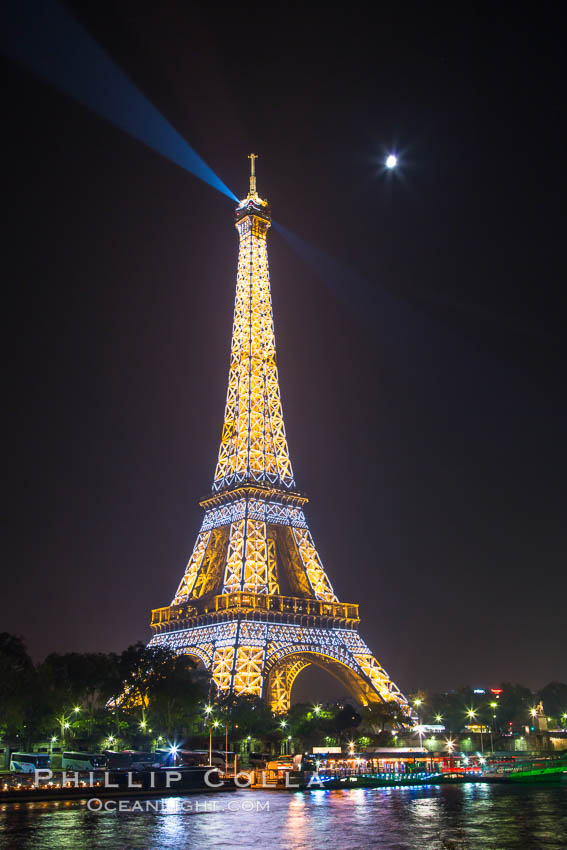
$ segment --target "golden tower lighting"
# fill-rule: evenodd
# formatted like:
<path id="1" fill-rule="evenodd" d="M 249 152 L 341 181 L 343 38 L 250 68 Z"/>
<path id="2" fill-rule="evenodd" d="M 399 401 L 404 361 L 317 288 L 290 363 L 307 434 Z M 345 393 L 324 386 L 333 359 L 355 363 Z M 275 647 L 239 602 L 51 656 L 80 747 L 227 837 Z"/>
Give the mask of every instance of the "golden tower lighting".
<path id="1" fill-rule="evenodd" d="M 211 496 L 201 502 L 204 518 L 189 562 L 170 606 L 152 611 L 152 645 L 166 645 L 199 661 L 210 672 L 219 691 L 263 696 L 277 713 L 289 709 L 291 688 L 297 675 L 310 664 L 320 665 L 336 676 L 362 704 L 394 700 L 409 718 L 412 709 L 360 636 L 358 604 L 339 602 L 319 556 L 305 518 L 306 497 L 296 491 L 285 431 L 278 379 L 266 236 L 272 219 L 269 204 L 256 193 L 255 154 L 251 154 L 250 191 L 236 208 L 235 221 L 240 239 L 227 397 L 218 458 Z"/>

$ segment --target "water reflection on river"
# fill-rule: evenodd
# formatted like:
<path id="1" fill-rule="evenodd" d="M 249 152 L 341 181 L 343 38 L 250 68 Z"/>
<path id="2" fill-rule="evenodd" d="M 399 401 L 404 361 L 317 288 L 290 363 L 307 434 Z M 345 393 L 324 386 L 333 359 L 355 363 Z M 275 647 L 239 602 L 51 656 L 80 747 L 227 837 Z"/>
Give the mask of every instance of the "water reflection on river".
<path id="1" fill-rule="evenodd" d="M 123 848 L 166 850 L 183 847 L 218 848 L 245 847 L 293 850 L 349 848 L 383 848 L 387 850 L 438 850 L 454 839 L 470 850 L 564 850 L 567 846 L 567 787 L 511 787 L 483 784 L 477 785 L 293 793 L 261 791 L 248 791 L 150 801 L 160 811 L 89 812 L 83 803 L 41 803 L 0 805 L 0 846 L 16 850 L 23 848 L 73 848 L 105 850 Z M 147 801 L 138 801 L 137 809 L 144 808 Z"/>

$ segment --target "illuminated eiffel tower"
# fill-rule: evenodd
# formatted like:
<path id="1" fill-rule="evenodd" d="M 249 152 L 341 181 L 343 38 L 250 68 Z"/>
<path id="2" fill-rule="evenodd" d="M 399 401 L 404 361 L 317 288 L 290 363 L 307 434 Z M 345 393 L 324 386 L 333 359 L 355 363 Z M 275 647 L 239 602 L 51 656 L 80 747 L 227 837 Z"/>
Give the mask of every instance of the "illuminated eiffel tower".
<path id="1" fill-rule="evenodd" d="M 255 154 L 251 154 L 250 192 L 236 209 L 236 225 L 240 241 L 228 388 L 222 436 L 211 496 L 200 503 L 205 513 L 193 552 L 171 605 L 152 611 L 152 645 L 166 645 L 203 663 L 220 691 L 263 696 L 277 713 L 289 709 L 291 688 L 297 675 L 311 663 L 329 670 L 362 704 L 394 700 L 409 718 L 411 712 L 406 700 L 358 633 L 358 604 L 339 602 L 316 549 L 303 512 L 308 499 L 296 490 L 286 438 L 278 380 L 267 249 L 267 234 L 271 219 L 269 204 L 256 193 Z"/>

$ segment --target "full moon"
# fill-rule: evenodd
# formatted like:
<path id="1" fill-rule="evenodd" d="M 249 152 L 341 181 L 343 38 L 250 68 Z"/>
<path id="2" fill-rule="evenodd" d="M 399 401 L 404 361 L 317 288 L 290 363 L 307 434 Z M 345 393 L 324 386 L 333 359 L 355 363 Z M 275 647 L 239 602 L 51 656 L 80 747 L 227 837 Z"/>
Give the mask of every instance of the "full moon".
<path id="1" fill-rule="evenodd" d="M 397 158 L 394 154 L 390 154 L 386 159 L 385 163 L 387 168 L 389 169 L 393 169 L 397 164 Z"/>

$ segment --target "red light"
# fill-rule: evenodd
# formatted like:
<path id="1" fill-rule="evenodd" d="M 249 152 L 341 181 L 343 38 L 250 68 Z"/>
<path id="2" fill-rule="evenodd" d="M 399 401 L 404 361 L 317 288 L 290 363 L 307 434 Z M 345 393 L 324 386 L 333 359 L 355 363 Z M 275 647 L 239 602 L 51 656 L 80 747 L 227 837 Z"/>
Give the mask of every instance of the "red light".
<path id="1" fill-rule="evenodd" d="M 503 693 L 503 689 L 501 688 L 491 688 L 490 690 L 492 694 L 499 696 L 499 695 Z"/>

